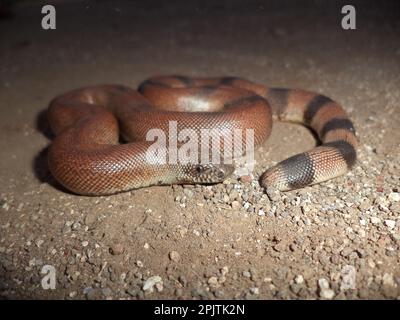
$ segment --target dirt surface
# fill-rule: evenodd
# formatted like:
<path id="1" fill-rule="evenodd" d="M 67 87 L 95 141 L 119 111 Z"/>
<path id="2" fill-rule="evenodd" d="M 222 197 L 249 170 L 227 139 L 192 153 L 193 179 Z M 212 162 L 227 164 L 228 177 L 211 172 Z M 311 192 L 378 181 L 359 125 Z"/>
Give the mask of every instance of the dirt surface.
<path id="1" fill-rule="evenodd" d="M 327 6 L 317 1 L 307 1 L 297 7 L 271 2 L 267 6 L 251 0 L 246 6 L 240 1 L 209 5 L 194 2 L 190 5 L 174 1 L 133 4 L 126 1 L 57 1 L 57 30 L 42 31 L 40 8 L 27 1 L 16 6 L 0 20 L 0 294 L 2 298 L 113 299 L 229 299 L 233 298 L 260 299 L 400 299 L 400 159 L 400 108 L 400 24 L 393 17 L 396 6 L 367 10 L 365 2 L 355 2 L 357 10 L 357 30 L 345 31 L 340 28 L 340 5 Z M 349 174 L 322 184 L 283 194 L 272 201 L 264 194 L 257 181 L 259 174 L 278 161 L 314 146 L 317 142 L 306 128 L 291 124 L 276 123 L 271 137 L 256 154 L 257 165 L 252 183 L 231 178 L 222 184 L 211 186 L 171 186 L 147 188 L 107 197 L 83 197 L 66 192 L 52 178 L 46 166 L 46 147 L 52 142 L 44 112 L 50 100 L 56 95 L 77 87 L 101 83 L 117 83 L 135 86 L 151 75 L 172 73 L 196 76 L 233 75 L 247 78 L 266 85 L 306 89 L 323 93 L 342 103 L 354 122 L 360 142 L 358 163 Z M 52 265 L 56 271 L 56 286 L 54 290 L 42 288 L 42 267 Z"/>

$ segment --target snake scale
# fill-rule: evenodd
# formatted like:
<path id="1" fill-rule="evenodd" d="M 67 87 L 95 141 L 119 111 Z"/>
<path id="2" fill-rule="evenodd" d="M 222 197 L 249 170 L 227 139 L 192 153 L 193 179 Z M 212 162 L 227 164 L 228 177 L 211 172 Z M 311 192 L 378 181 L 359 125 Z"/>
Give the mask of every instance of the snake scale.
<path id="1" fill-rule="evenodd" d="M 157 128 L 163 130 L 167 135 L 171 121 L 177 124 L 178 131 L 189 128 L 198 133 L 205 129 L 218 128 L 224 134 L 230 134 L 237 129 L 252 129 L 254 133 L 254 147 L 260 146 L 270 135 L 272 128 L 272 115 L 276 116 L 280 121 L 300 123 L 309 127 L 317 134 L 322 144 L 308 151 L 291 157 L 266 170 L 259 179 L 260 185 L 268 190 L 287 191 L 328 180 L 346 173 L 356 162 L 357 140 L 353 124 L 344 110 L 339 104 L 327 97 L 316 93 L 297 89 L 271 88 L 237 77 L 195 78 L 174 75 L 154 77 L 143 82 L 136 90 L 122 85 L 101 85 L 77 89 L 58 96 L 51 101 L 48 110 L 48 117 L 51 128 L 56 136 L 48 150 L 48 163 L 50 171 L 59 183 L 74 193 L 85 195 L 106 195 L 153 185 L 204 183 L 216 183 L 222 181 L 232 174 L 234 165 L 221 162 L 197 163 L 190 162 L 162 163 L 150 160 L 146 152 L 154 142 L 145 140 L 150 129 Z M 241 142 L 246 146 L 247 141 L 244 134 Z M 120 143 L 121 136 L 130 143 Z M 218 147 L 222 150 L 224 146 L 223 141 Z"/>

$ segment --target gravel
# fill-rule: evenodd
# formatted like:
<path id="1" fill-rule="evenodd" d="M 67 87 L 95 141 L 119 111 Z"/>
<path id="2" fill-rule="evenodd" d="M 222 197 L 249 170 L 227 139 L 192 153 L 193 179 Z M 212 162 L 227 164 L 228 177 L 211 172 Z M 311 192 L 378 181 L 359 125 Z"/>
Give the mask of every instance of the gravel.
<path id="1" fill-rule="evenodd" d="M 171 251 L 169 254 L 169 258 L 173 261 L 177 263 L 178 262 L 180 261 L 180 254 L 176 251 Z"/>
<path id="2" fill-rule="evenodd" d="M 7 108 L 0 109 L 1 129 L 0 146 L 4 152 L 0 171 L 0 298 L 87 299 L 400 299 L 400 204 L 399 111 L 398 56 L 394 56 L 400 39 L 389 24 L 383 24 L 380 30 L 363 29 L 348 37 L 337 32 L 336 17 L 296 25 L 301 16 L 274 15 L 267 10 L 251 15 L 224 16 L 224 12 L 203 16 L 183 13 L 173 19 L 170 14 L 155 16 L 156 24 L 148 25 L 148 11 L 139 5 L 134 8 L 138 15 L 133 23 L 129 15 L 109 15 L 116 28 L 98 22 L 95 15 L 78 14 L 73 24 L 61 29 L 57 41 L 43 41 L 43 33 L 28 25 L 38 11 L 20 15 L 27 19 L 27 25 L 3 21 L 0 36 L 4 40 L 1 61 L 8 61 L 2 70 L 3 79 L 2 98 L 16 110 L 11 114 Z M 298 87 L 325 93 L 343 104 L 354 123 L 360 139 L 357 163 L 348 175 L 310 187 L 285 193 L 261 189 L 257 179 L 266 168 L 283 159 L 312 147 L 316 141 L 304 127 L 276 122 L 270 139 L 256 153 L 256 164 L 253 174 L 230 178 L 219 184 L 150 187 L 105 197 L 82 197 L 66 192 L 54 182 L 46 166 L 45 148 L 50 142 L 37 128 L 34 120 L 40 111 L 57 93 L 86 84 L 101 82 L 106 73 L 108 81 L 136 85 L 150 74 L 172 72 L 186 73 L 229 74 L 243 76 L 271 85 Z M 55 267 L 56 290 L 41 290 L 42 268 L 47 265 Z M 112 13 L 117 5 L 125 13 L 133 8 L 126 1 L 97 3 L 91 10 L 104 6 Z M 320 48 L 329 39 L 336 39 L 328 58 Z M 87 41 L 77 43 L 84 23 L 91 35 Z M 279 47 L 287 48 L 299 43 L 307 43 L 283 56 Z M 77 66 L 73 59 L 80 52 L 85 62 Z M 134 34 L 121 32 L 132 28 L 132 22 L 136 30 L 148 30 Z M 203 30 L 192 36 L 186 30 Z M 244 41 L 244 46 L 237 46 L 238 37 Z M 178 58 L 179 71 L 167 66 L 175 66 Z M 25 40 L 33 44 L 20 47 Z M 19 32 L 11 32 L 17 24 Z"/>

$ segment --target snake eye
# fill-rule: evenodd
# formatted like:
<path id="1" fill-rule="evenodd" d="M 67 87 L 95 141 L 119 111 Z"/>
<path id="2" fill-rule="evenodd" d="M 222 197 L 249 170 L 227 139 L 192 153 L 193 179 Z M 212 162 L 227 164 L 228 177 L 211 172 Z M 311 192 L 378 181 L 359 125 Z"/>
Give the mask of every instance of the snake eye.
<path id="1" fill-rule="evenodd" d="M 203 173 L 204 169 L 201 165 L 197 165 L 195 169 L 198 174 L 199 174 Z"/>
<path id="2" fill-rule="evenodd" d="M 218 178 L 221 179 L 225 178 L 225 172 L 223 170 L 219 170 L 217 174 Z"/>

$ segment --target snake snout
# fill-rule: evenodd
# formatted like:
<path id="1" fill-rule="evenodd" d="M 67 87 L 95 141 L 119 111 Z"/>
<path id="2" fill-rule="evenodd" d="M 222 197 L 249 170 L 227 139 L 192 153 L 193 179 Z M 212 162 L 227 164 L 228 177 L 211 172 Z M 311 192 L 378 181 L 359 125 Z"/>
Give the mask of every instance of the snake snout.
<path id="1" fill-rule="evenodd" d="M 234 165 L 220 164 L 201 164 L 195 166 L 193 172 L 193 178 L 194 182 L 199 183 L 216 183 L 221 182 L 233 173 L 234 169 Z"/>

